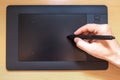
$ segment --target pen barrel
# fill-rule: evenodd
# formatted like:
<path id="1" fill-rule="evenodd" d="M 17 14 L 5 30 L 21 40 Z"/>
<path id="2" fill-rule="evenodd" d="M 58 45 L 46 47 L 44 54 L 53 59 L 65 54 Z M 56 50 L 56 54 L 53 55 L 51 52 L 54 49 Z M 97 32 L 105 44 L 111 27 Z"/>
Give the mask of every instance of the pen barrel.
<path id="1" fill-rule="evenodd" d="M 67 36 L 68 39 L 72 39 L 72 40 L 76 37 L 78 37 L 82 39 L 92 39 L 105 40 L 110 40 L 115 39 L 115 37 L 110 35 L 71 35 Z"/>
<path id="2" fill-rule="evenodd" d="M 111 40 L 116 38 L 114 36 L 106 35 L 77 35 L 74 37 L 78 37 L 84 39 L 92 39 L 105 40 Z"/>

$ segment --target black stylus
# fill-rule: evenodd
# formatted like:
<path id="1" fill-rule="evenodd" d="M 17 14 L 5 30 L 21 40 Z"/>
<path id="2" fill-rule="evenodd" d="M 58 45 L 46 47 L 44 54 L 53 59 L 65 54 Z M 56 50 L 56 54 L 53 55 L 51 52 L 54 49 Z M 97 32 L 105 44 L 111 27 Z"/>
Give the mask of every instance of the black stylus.
<path id="1" fill-rule="evenodd" d="M 73 38 L 78 37 L 82 39 L 92 39 L 105 40 L 110 40 L 115 39 L 115 37 L 111 35 L 68 35 L 67 38 L 70 39 L 75 39 Z"/>

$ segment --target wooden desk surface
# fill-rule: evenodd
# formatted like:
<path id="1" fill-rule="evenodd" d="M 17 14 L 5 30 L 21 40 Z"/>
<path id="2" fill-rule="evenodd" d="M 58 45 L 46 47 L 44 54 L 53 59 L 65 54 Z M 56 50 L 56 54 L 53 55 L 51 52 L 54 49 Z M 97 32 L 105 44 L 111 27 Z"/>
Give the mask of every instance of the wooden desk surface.
<path id="1" fill-rule="evenodd" d="M 96 71 L 84 70 L 86 71 L 79 70 L 73 71 L 75 70 L 63 71 L 65 70 L 59 71 L 40 71 L 42 70 L 34 71 L 10 71 L 6 70 L 6 7 L 9 5 L 102 5 L 100 4 L 109 6 L 108 7 L 108 9 L 109 17 L 108 15 L 109 20 L 109 24 L 111 27 L 115 36 L 116 36 L 119 43 L 120 43 L 120 36 L 119 32 L 120 28 L 120 0 L 0 0 L 0 80 L 120 80 L 120 69 L 111 64 L 109 64 L 109 66 L 108 70 L 94 70 Z"/>

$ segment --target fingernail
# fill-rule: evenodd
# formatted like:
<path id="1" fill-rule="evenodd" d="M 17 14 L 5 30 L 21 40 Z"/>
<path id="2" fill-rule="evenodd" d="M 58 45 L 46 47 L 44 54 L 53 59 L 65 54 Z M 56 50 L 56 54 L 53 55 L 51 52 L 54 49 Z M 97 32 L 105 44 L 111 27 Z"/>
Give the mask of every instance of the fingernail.
<path id="1" fill-rule="evenodd" d="M 74 38 L 74 41 L 77 43 L 79 40 L 79 38 Z"/>
<path id="2" fill-rule="evenodd" d="M 73 33 L 76 34 L 76 31 Z"/>

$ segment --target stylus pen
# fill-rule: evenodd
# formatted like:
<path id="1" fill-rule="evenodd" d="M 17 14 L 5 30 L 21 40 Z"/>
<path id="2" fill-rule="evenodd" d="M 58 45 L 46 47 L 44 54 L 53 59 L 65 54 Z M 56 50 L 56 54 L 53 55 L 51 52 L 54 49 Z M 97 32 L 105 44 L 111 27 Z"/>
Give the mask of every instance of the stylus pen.
<path id="1" fill-rule="evenodd" d="M 70 39 L 75 39 L 73 38 L 78 37 L 82 39 L 92 39 L 105 40 L 110 40 L 115 39 L 115 37 L 111 35 L 68 35 L 67 38 Z"/>

